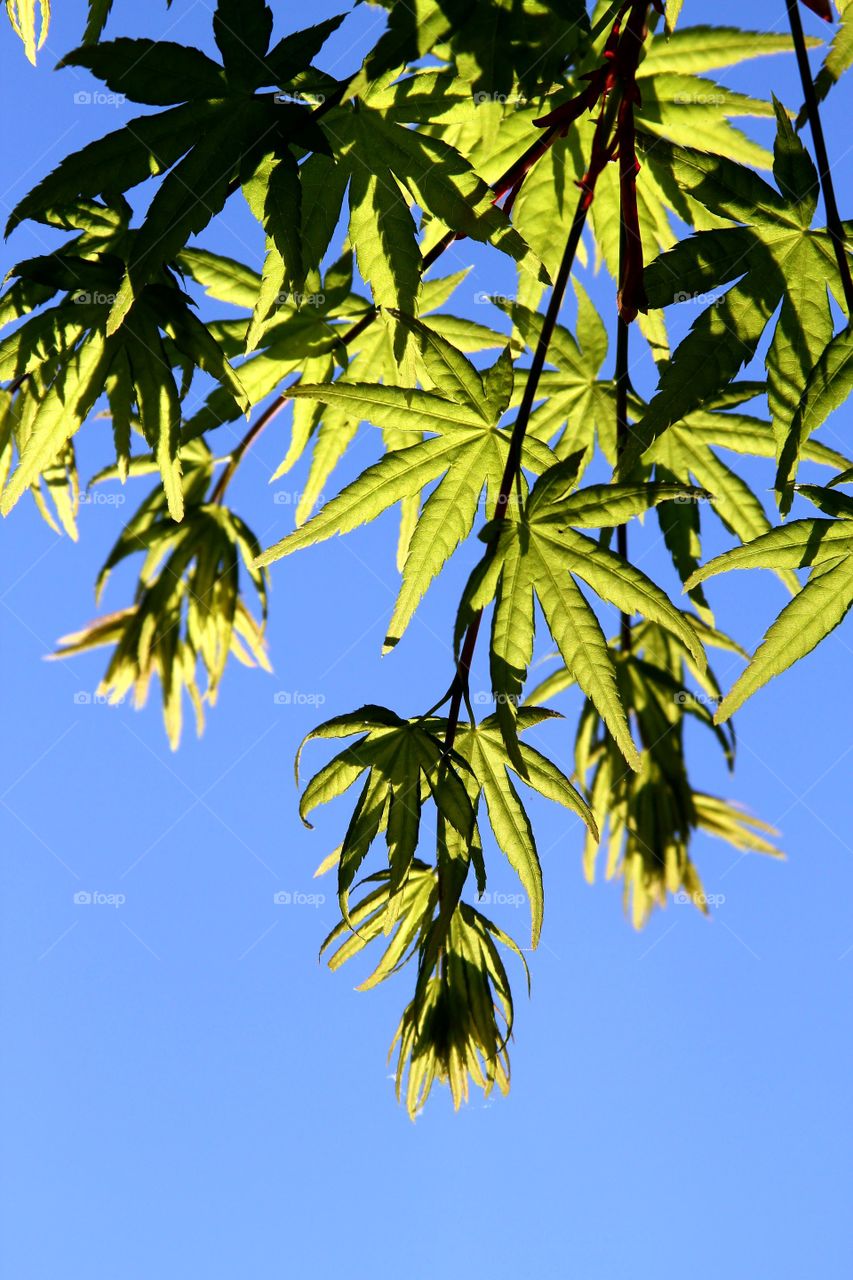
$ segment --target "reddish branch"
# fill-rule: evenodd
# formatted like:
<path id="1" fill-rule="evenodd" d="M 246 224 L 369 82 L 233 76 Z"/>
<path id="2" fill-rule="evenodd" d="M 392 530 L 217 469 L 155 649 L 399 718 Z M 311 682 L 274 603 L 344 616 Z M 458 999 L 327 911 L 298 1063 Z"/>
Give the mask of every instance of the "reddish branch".
<path id="1" fill-rule="evenodd" d="M 639 286 L 642 290 L 642 249 L 637 218 L 636 187 L 637 166 L 634 145 L 633 103 L 637 101 L 636 74 L 645 33 L 649 4 L 644 0 L 629 0 L 618 12 L 604 51 L 603 65 L 587 76 L 589 87 L 576 97 L 534 123 L 565 133 L 590 105 L 592 91 L 601 109 L 593 136 L 588 169 L 579 182 L 580 196 L 540 333 L 517 416 L 513 426 L 508 455 L 493 520 L 505 520 L 513 490 L 520 474 L 522 450 L 532 408 L 589 208 L 593 203 L 597 180 L 609 162 L 619 155 L 623 252 L 620 256 L 619 303 L 620 345 L 624 355 L 620 394 L 624 401 L 623 418 L 627 403 L 627 327 L 643 299 L 638 293 L 636 272 L 639 261 Z M 478 611 L 466 630 L 451 691 L 444 750 L 446 756 L 452 751 L 483 614 Z M 631 228 L 636 227 L 636 239 L 630 239 Z"/>
<path id="2" fill-rule="evenodd" d="M 805 6 L 827 22 L 832 22 L 832 15 L 829 0 L 802 0 Z"/>

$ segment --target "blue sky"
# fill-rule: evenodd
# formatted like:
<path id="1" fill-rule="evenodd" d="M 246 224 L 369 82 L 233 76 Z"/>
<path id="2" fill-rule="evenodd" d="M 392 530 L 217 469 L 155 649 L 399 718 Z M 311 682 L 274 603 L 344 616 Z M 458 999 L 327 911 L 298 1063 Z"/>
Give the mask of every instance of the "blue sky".
<path id="1" fill-rule="evenodd" d="M 169 752 L 155 699 L 142 713 L 92 703 L 104 658 L 45 665 L 56 638 L 93 616 L 92 582 L 130 507 L 103 503 L 82 508 L 80 544 L 55 536 L 25 502 L 7 523 L 0 579 L 3 667 L 2 922 L 2 1251 L 9 1280 L 174 1280 L 182 1277 L 480 1276 L 760 1280 L 849 1275 L 851 895 L 849 676 L 853 632 L 847 626 L 740 713 L 738 773 L 728 781 L 712 739 L 689 741 L 696 784 L 741 801 L 782 830 L 787 863 L 737 855 L 706 838 L 696 844 L 706 890 L 720 899 L 712 923 L 675 904 L 637 935 L 623 919 L 618 886 L 582 882 L 579 826 L 545 804 L 532 804 L 547 885 L 543 946 L 532 959 L 533 999 L 519 993 L 511 1095 L 454 1112 L 441 1093 L 414 1126 L 396 1104 L 384 1054 L 409 991 L 409 973 L 369 996 L 353 993 L 357 971 L 330 974 L 316 962 L 317 945 L 337 916 L 330 885 L 311 873 L 341 837 L 346 804 L 321 813 L 312 832 L 298 822 L 291 761 L 301 736 L 321 717 L 371 700 L 416 713 L 447 685 L 453 605 L 472 561 L 463 550 L 399 648 L 383 661 L 378 651 L 396 591 L 392 519 L 274 567 L 270 640 L 275 675 L 230 669 L 200 742 L 188 731 L 178 754 Z M 69 150 L 117 125 L 133 108 L 73 100 L 96 84 L 83 73 L 49 70 L 81 32 L 83 5 L 64 0 L 37 71 L 3 30 L 4 205 L 10 205 Z M 267 485 L 287 446 L 287 415 L 279 417 L 232 484 L 232 502 L 266 546 L 286 532 L 305 469 Z M 709 585 L 719 622 L 752 649 L 785 598 L 773 576 L 758 572 Z M 171 7 L 117 0 L 111 31 L 209 43 L 208 5 L 179 0 Z M 507 268 L 466 243 L 447 266 L 475 265 L 459 308 L 481 320 L 476 291 L 512 289 Z M 842 87 L 826 106 L 830 150 L 837 160 L 842 210 L 853 206 L 847 97 Z M 782 56 L 720 78 L 799 104 L 792 59 Z M 363 8 L 334 36 L 320 65 L 339 75 L 354 66 L 378 12 Z M 260 236 L 235 199 L 205 244 L 257 262 Z M 630 536 L 640 564 L 675 589 L 652 523 Z M 564 699 L 568 723 L 549 728 L 540 743 L 568 768 L 577 703 Z M 81 437 L 83 471 L 93 472 L 108 454 L 108 424 L 91 423 Z M 737 23 L 745 5 L 687 3 L 686 19 Z M 6 250 L 6 265 L 43 249 L 42 230 L 24 226 Z M 781 28 L 785 5 L 759 0 L 747 8 L 756 29 Z M 508 899 L 491 909 L 508 931 L 524 938 L 527 910 Z M 341 483 L 373 457 L 370 429 L 363 430 L 340 473 Z M 492 890 L 512 900 L 518 886 L 492 849 Z M 849 412 L 841 410 L 822 438 L 850 453 Z M 131 572 L 111 581 L 104 607 L 120 608 L 133 589 Z M 277 5 L 281 32 L 306 20 Z M 755 467 L 756 486 L 770 489 L 771 470 Z M 603 303 L 612 290 L 602 279 L 590 285 Z M 145 481 L 118 496 L 141 502 Z M 708 555 L 731 542 L 714 530 Z M 717 664 L 726 688 L 738 667 Z"/>

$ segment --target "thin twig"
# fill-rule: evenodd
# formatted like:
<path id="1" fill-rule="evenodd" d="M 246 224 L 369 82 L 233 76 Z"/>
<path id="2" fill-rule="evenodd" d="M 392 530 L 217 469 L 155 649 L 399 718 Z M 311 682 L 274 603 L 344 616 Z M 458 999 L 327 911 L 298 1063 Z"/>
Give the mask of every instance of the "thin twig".
<path id="1" fill-rule="evenodd" d="M 844 291 L 848 316 L 853 319 L 853 277 L 845 245 L 845 236 L 838 207 L 817 97 L 809 63 L 804 33 L 798 7 L 798 0 L 787 0 L 787 9 L 813 142 L 827 219 L 827 228 L 833 244 Z"/>
<path id="2" fill-rule="evenodd" d="M 211 494 L 210 501 L 215 504 L 221 504 L 227 487 L 245 455 L 269 424 L 286 405 L 291 398 L 287 393 L 282 393 L 266 408 L 229 456 L 228 462 Z M 378 312 L 372 309 L 366 312 L 340 339 L 342 345 L 347 347 L 370 325 Z"/>
<path id="3" fill-rule="evenodd" d="M 628 411 L 628 396 L 630 387 L 629 368 L 629 325 L 622 316 L 617 315 L 616 375 L 616 446 L 617 468 L 629 436 Z M 631 649 L 631 622 L 630 615 L 623 611 L 620 615 L 620 644 L 623 652 L 628 653 Z M 622 559 L 628 561 L 628 532 L 626 523 L 617 527 L 617 550 Z"/>
<path id="4" fill-rule="evenodd" d="M 513 426 L 505 469 L 493 519 L 497 521 L 505 518 L 514 485 L 520 474 L 523 445 L 529 420 L 548 350 L 558 318 L 588 212 L 594 199 L 597 178 L 614 155 L 611 133 L 615 116 L 622 98 L 622 85 L 612 79 L 605 88 L 606 98 L 597 122 L 591 148 L 589 168 L 580 183 L 581 192 L 527 379 L 519 411 Z M 449 756 L 455 741 L 462 701 L 467 692 L 471 665 L 482 618 L 482 610 L 474 616 L 468 627 L 461 650 L 451 696 L 444 746 L 445 757 Z M 625 351 L 625 385 L 627 397 L 627 345 Z M 629 35 L 634 38 L 633 24 L 629 23 Z M 620 18 L 628 4 L 619 7 Z"/>
<path id="5" fill-rule="evenodd" d="M 591 201 L 586 190 L 582 190 L 567 241 L 526 382 L 522 400 L 513 428 L 504 472 L 493 518 L 497 521 L 505 518 L 520 465 L 526 431 L 548 350 L 557 322 Z M 478 611 L 468 626 L 460 653 L 447 722 L 444 749 L 446 756 L 451 752 L 455 740 L 462 700 L 467 686 L 472 661 L 483 613 Z"/>

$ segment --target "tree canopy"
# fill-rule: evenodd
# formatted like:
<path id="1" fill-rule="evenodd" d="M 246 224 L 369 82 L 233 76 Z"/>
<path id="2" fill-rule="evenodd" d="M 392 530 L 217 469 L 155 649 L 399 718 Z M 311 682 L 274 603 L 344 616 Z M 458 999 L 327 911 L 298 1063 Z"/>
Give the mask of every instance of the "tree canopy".
<path id="1" fill-rule="evenodd" d="M 399 591 L 387 622 L 385 650 L 401 645 L 426 592 L 457 555 L 469 574 L 449 631 L 454 662 L 436 670 L 436 703 L 413 711 L 368 704 L 335 711 L 302 745 L 328 753 L 302 790 L 299 817 L 350 793 L 351 815 L 320 871 L 336 875 L 341 920 L 321 945 L 332 969 L 373 954 L 365 989 L 405 971 L 414 977 L 394 1040 L 398 1093 L 414 1116 L 438 1081 L 461 1103 L 471 1086 L 509 1088 L 513 965 L 529 977 L 523 948 L 481 910 L 492 857 L 505 855 L 530 902 L 530 946 L 537 946 L 545 908 L 544 880 L 526 796 L 535 792 L 576 816 L 585 875 L 621 879 L 626 909 L 637 928 L 676 893 L 709 910 L 692 843 L 700 829 L 741 850 L 779 857 L 775 830 L 728 799 L 707 793 L 687 768 L 685 726 L 701 723 L 734 768 L 733 712 L 821 643 L 853 605 L 853 461 L 816 435 L 853 387 L 851 236 L 837 204 L 819 107 L 853 60 L 850 4 L 802 0 L 832 28 L 815 76 L 796 0 L 779 0 L 780 25 L 773 33 L 691 23 L 682 0 L 521 0 L 517 3 L 386 0 L 377 40 L 343 78 L 324 70 L 324 51 L 349 15 L 283 33 L 284 8 L 254 0 L 218 0 L 212 19 L 216 57 L 173 41 L 110 36 L 123 6 L 92 0 L 82 41 L 58 66 L 83 70 L 141 110 L 124 124 L 62 159 L 11 210 L 6 235 L 28 220 L 66 234 L 61 247 L 14 264 L 0 296 L 0 509 L 7 516 L 28 496 L 53 528 L 75 539 L 81 490 L 74 445 L 97 417 L 110 419 L 116 460 L 85 483 L 147 488 L 98 575 L 98 597 L 117 566 L 134 557 L 139 580 L 132 600 L 61 638 L 57 657 L 107 649 L 102 692 L 144 704 L 157 677 L 169 743 L 178 748 L 187 704 L 201 727 L 231 660 L 266 668 L 269 575 L 287 575 L 287 557 L 397 511 Z M 307 460 L 307 488 L 276 542 L 265 547 L 229 503 L 229 485 L 250 447 L 288 405 L 290 432 L 276 476 Z M 737 569 L 776 571 L 792 596 L 752 656 L 715 625 L 708 584 Z M 442 273 L 441 255 L 466 238 L 480 243 L 517 277 L 512 299 L 493 291 L 486 320 L 466 317 L 466 272 Z M 572 685 L 583 695 L 571 778 L 526 738 Z M 205 232 L 231 200 L 244 200 L 265 237 L 263 259 L 251 264 L 204 247 Z M 803 100 L 729 89 L 725 72 L 750 59 L 796 57 Z M 676 599 L 630 558 L 630 526 L 656 520 L 684 596 Z M 7 0 L 7 15 L 34 62 L 51 21 L 48 0 Z M 337 483 L 340 463 L 362 422 L 376 428 L 377 456 L 353 481 Z M 575 272 L 591 256 L 612 278 L 612 307 L 600 314 Z M 771 501 L 755 490 L 738 467 L 754 457 L 776 469 Z M 492 706 L 471 700 L 470 675 L 477 652 L 489 663 Z M 744 659 L 742 674 L 724 691 L 708 660 L 721 650 Z M 554 663 L 543 680 L 530 679 L 537 624 L 549 637 Z M 715 518 L 733 540 L 730 549 L 707 560 L 702 537 Z M 630 372 L 642 360 L 654 371 L 652 395 L 640 397 Z M 752 117 L 776 130 L 771 152 L 743 124 Z M 241 443 L 228 449 L 222 429 L 244 419 Z M 601 604 L 621 615 L 617 635 L 606 634 Z M 677 344 L 669 337 L 687 308 L 693 322 Z M 801 480 L 802 465 L 823 468 L 823 484 Z"/>

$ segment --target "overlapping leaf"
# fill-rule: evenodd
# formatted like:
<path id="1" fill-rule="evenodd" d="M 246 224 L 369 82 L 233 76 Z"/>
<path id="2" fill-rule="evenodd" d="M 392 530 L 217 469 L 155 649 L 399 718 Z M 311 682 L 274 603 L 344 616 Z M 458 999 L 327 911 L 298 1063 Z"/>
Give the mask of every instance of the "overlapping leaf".
<path id="1" fill-rule="evenodd" d="M 152 677 L 161 679 L 164 720 L 173 750 L 179 745 L 183 720 L 183 692 L 189 695 L 201 732 L 205 703 L 213 705 L 229 655 L 248 666 L 257 665 L 269 670 L 264 635 L 267 602 L 265 576 L 252 565 L 259 548 L 255 537 L 239 517 L 222 506 L 204 502 L 215 461 L 206 446 L 197 441 L 188 447 L 182 483 L 186 517 L 179 526 L 172 521 L 163 490 L 155 489 L 126 526 L 99 574 L 97 589 L 100 594 L 114 568 L 130 556 L 142 552 L 144 559 L 133 606 L 98 617 L 80 631 L 61 637 L 56 657 L 66 658 L 106 646 L 114 650 L 97 693 L 115 704 L 132 694 L 136 708 L 146 703 Z M 258 622 L 245 602 L 240 575 L 247 575 L 259 598 L 262 612 Z M 198 678 L 199 665 L 206 675 L 204 686 Z"/>
<path id="2" fill-rule="evenodd" d="M 407 1109 L 412 1120 L 419 1114 L 435 1082 L 449 1084 L 456 1107 L 467 1099 L 470 1079 L 488 1095 L 496 1083 L 504 1094 L 509 1089 L 508 1041 L 512 1032 L 513 1004 L 509 980 L 496 943 L 515 952 L 527 972 L 523 955 L 513 940 L 475 908 L 461 902 L 454 910 L 447 927 L 437 928 L 438 882 L 435 870 L 420 860 L 414 861 L 399 899 L 398 914 L 381 959 L 359 990 L 368 990 L 399 971 L 408 962 L 417 956 L 419 973 L 413 1000 L 405 1010 L 390 1050 L 399 1045 L 396 1076 L 397 1097 L 401 1098 L 404 1080 Z M 326 937 L 320 953 L 332 950 L 328 963 L 334 971 L 385 933 L 391 895 L 390 872 L 380 872 L 366 880 L 371 889 L 351 911 L 352 930 L 344 920 Z"/>
<path id="3" fill-rule="evenodd" d="M 827 518 L 795 520 L 714 558 L 694 574 L 687 586 L 701 582 L 721 572 L 754 567 L 791 570 L 809 568 L 809 579 L 801 591 L 789 602 L 767 632 L 753 658 L 720 705 L 716 721 L 725 722 L 743 702 L 773 678 L 807 655 L 843 621 L 853 602 L 853 500 L 829 487 L 802 485 L 797 490 L 827 513 Z"/>
<path id="4" fill-rule="evenodd" d="M 109 316 L 123 275 L 123 249 L 135 239 L 126 229 L 127 207 L 84 202 L 61 215 L 64 224 L 83 229 L 64 250 L 19 264 L 11 274 L 18 278 L 3 298 L 34 284 L 60 296 L 57 304 L 32 316 L 0 342 L 0 376 L 13 382 L 17 418 L 27 425 L 18 465 L 5 485 L 0 508 L 6 515 L 25 491 L 64 456 L 69 443 L 105 390 L 117 428 L 115 442 L 121 472 L 128 473 L 131 417 L 137 416 L 144 434 L 157 459 L 173 520 L 183 518 L 180 453 L 181 400 L 195 369 L 214 375 L 238 412 L 249 409 L 249 401 L 221 346 L 192 310 L 189 300 L 169 271 L 141 289 L 118 331 L 108 335 Z M 175 365 L 183 372 L 180 387 L 173 372 Z M 17 306 L 12 306 L 10 319 L 16 319 Z"/>
<path id="5" fill-rule="evenodd" d="M 578 578 L 604 600 L 626 613 L 638 612 L 678 634 L 700 663 L 704 660 L 701 643 L 687 621 L 662 590 L 633 565 L 577 530 L 613 527 L 665 500 L 699 494 L 679 485 L 592 486 L 572 493 L 582 457 L 575 455 L 545 472 L 537 482 L 517 517 L 494 522 L 483 531 L 490 548 L 468 582 L 457 620 L 457 641 L 475 613 L 495 600 L 490 647 L 492 684 L 508 749 L 514 750 L 514 714 L 532 656 L 534 632 L 534 598 L 539 601 L 550 632 L 567 666 L 598 710 L 632 769 L 640 768 L 640 758 L 630 732 L 626 711 L 620 697 L 613 658 L 597 617 L 578 585 Z"/>
<path id="6" fill-rule="evenodd" d="M 784 441 L 806 377 L 831 338 L 833 327 L 828 292 L 843 298 L 836 260 L 827 231 L 810 229 L 818 194 L 817 173 L 777 102 L 777 136 L 773 168 L 778 190 L 748 169 L 717 156 L 656 142 L 655 151 L 665 148 L 677 184 L 717 215 L 738 221 L 740 225 L 698 232 L 653 262 L 646 271 L 646 289 L 652 306 L 665 306 L 673 302 L 709 302 L 660 375 L 659 388 L 641 422 L 637 425 L 622 464 L 626 475 L 644 450 L 662 433 L 728 384 L 754 355 L 760 339 L 781 302 L 781 308 L 766 358 L 770 408 L 779 449 Z M 711 301 L 712 292 L 734 281 L 725 293 Z"/>
<path id="7" fill-rule="evenodd" d="M 431 392 L 340 380 L 324 386 L 296 386 L 292 392 L 295 398 L 308 397 L 385 427 L 409 433 L 413 443 L 386 454 L 300 528 L 262 554 L 262 565 L 373 520 L 388 508 L 439 480 L 424 504 L 409 544 L 400 594 L 386 640 L 386 649 L 397 643 L 427 587 L 474 524 L 483 492 L 491 509 L 495 505 L 507 457 L 510 435 L 498 427 L 512 392 L 512 364 L 507 351 L 482 375 L 459 350 L 432 328 L 407 320 L 421 340 L 423 360 L 437 389 Z M 524 445 L 523 464 L 536 474 L 548 468 L 555 459 L 548 447 L 531 436 Z"/>
<path id="8" fill-rule="evenodd" d="M 702 830 L 724 840 L 736 849 L 779 855 L 769 838 L 775 830 L 725 800 L 694 789 L 686 767 L 684 729 L 688 719 L 698 720 L 716 734 L 731 769 L 734 759 L 735 735 L 713 727 L 713 710 L 721 700 L 720 688 L 710 668 L 698 665 L 691 650 L 676 636 L 654 623 L 644 621 L 631 628 L 631 651 L 616 652 L 618 641 L 611 642 L 621 698 L 634 719 L 644 749 L 639 772 L 630 772 L 595 706 L 587 700 L 581 715 L 576 742 L 576 773 L 586 783 L 588 799 L 605 838 L 607 879 L 622 877 L 625 908 L 637 928 L 644 927 L 654 906 L 664 906 L 671 895 L 683 895 L 707 915 L 709 903 L 691 853 L 696 832 Z M 706 645 L 743 653 L 731 639 L 687 614 L 690 625 Z M 570 671 L 561 667 L 533 692 L 532 697 L 552 697 L 575 682 Z M 583 864 L 587 879 L 592 884 L 601 846 L 594 831 L 587 831 Z M 694 680 L 700 685 L 698 694 L 689 689 Z"/>
<path id="9" fill-rule="evenodd" d="M 776 456 L 776 440 L 770 423 L 739 410 L 739 404 L 763 393 L 763 383 L 733 382 L 722 392 L 666 431 L 645 455 L 644 462 L 652 467 L 656 480 L 694 484 L 713 494 L 708 504 L 691 502 L 668 504 L 657 509 L 660 526 L 682 581 L 686 581 L 699 567 L 701 552 L 700 538 L 702 510 L 706 507 L 719 518 L 727 530 L 746 542 L 768 531 L 772 526 L 759 496 L 733 468 L 721 459 L 719 451 L 770 459 Z M 813 439 L 805 446 L 803 456 L 807 461 L 837 469 L 847 466 L 847 458 Z M 780 577 L 794 593 L 800 588 L 794 573 L 781 569 Z M 708 607 L 698 584 L 690 591 L 694 605 L 701 610 Z M 642 403 L 634 405 L 637 418 L 642 416 Z"/>
<path id="10" fill-rule="evenodd" d="M 570 810 L 596 832 L 595 822 L 584 800 L 556 765 L 528 743 L 519 743 L 517 764 L 507 760 L 496 716 L 460 725 L 450 759 L 443 750 L 447 726 L 444 720 L 405 721 L 385 709 L 369 706 L 322 724 L 304 740 L 364 735 L 332 759 L 306 786 L 299 809 L 305 822 L 315 808 L 346 792 L 362 774 L 367 774 L 338 859 L 338 890 L 344 919 L 358 927 L 348 912 L 349 891 L 376 837 L 385 831 L 390 871 L 388 928 L 394 924 L 421 836 L 420 823 L 422 801 L 431 794 L 436 804 L 442 827 L 439 863 L 454 863 L 453 875 L 443 883 L 454 886 L 442 901 L 445 912 L 453 909 L 473 862 L 480 891 L 485 889 L 485 868 L 478 816 L 482 796 L 496 843 L 518 875 L 531 904 L 533 947 L 539 943 L 544 903 L 541 870 L 531 824 L 509 772 L 511 768 L 532 790 Z M 519 731 L 534 727 L 553 714 L 538 708 L 523 708 L 519 713 Z"/>
<path id="11" fill-rule="evenodd" d="M 355 713 L 325 722 L 309 734 L 305 740 L 348 737 L 360 732 L 362 736 L 316 774 L 305 789 L 299 807 L 304 822 L 315 807 L 343 793 L 366 772 L 366 778 L 342 845 L 338 867 L 338 892 L 343 918 L 349 923 L 348 899 L 350 888 L 376 837 L 384 830 L 390 872 L 388 915 L 389 928 L 396 919 L 401 891 L 405 888 L 419 842 L 423 793 L 431 795 L 441 818 L 462 837 L 466 850 L 474 835 L 475 811 L 459 771 L 459 756 L 449 759 L 444 755 L 441 741 L 429 727 L 420 722 L 405 721 L 383 707 L 368 706 Z"/>
<path id="12" fill-rule="evenodd" d="M 116 293 L 108 321 L 108 333 L 117 329 L 142 288 L 222 209 L 237 176 L 249 177 L 269 152 L 284 160 L 291 156 L 290 146 L 328 149 L 307 105 L 253 93 L 264 84 L 286 85 L 303 69 L 342 19 L 336 18 L 292 36 L 269 51 L 273 15 L 259 0 L 220 0 L 214 15 L 214 32 L 224 63 L 220 66 L 197 49 L 165 41 L 121 39 L 83 46 L 66 57 L 62 65 L 86 67 L 111 89 L 135 101 L 169 108 L 159 114 L 139 116 L 127 125 L 66 158 L 19 203 L 9 219 L 8 230 L 25 218 L 43 219 L 49 210 L 77 200 L 127 191 L 154 174 L 165 174 L 133 243 L 125 278 Z M 274 230 L 285 233 L 278 215 L 270 214 Z"/>

